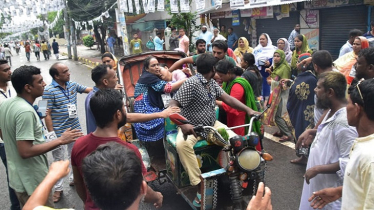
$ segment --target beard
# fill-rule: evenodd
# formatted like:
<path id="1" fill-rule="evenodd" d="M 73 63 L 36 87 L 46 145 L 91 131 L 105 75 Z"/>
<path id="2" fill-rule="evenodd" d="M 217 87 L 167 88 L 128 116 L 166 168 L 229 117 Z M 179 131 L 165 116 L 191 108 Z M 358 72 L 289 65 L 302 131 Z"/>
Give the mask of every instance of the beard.
<path id="1" fill-rule="evenodd" d="M 201 54 L 205 53 L 207 51 L 204 49 L 197 49 L 198 53 Z"/>
<path id="2" fill-rule="evenodd" d="M 331 101 L 330 101 L 327 99 L 318 99 L 317 97 L 317 102 L 316 104 L 317 108 L 326 110 L 327 109 L 331 107 Z"/>
<path id="3" fill-rule="evenodd" d="M 126 114 L 122 111 L 124 110 L 121 110 L 122 118 L 122 122 L 121 120 L 118 124 L 118 129 L 125 125 L 126 123 Z"/>

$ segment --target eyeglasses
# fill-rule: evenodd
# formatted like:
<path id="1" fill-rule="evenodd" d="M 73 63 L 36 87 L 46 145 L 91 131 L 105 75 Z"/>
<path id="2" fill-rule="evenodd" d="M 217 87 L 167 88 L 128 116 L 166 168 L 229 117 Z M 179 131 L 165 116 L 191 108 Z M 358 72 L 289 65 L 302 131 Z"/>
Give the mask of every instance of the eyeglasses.
<path id="1" fill-rule="evenodd" d="M 357 89 L 361 98 L 363 103 L 364 103 L 364 101 L 359 85 L 360 85 L 363 80 L 364 82 L 364 78 L 363 78 L 360 80 L 359 81 L 356 86 Z"/>

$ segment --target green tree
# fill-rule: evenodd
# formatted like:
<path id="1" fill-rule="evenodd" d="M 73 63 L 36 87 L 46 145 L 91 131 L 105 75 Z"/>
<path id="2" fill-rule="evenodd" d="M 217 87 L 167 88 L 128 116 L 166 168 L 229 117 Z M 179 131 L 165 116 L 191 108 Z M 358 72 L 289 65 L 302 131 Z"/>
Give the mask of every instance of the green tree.
<path id="1" fill-rule="evenodd" d="M 84 46 L 89 47 L 91 50 L 91 48 L 94 44 L 94 40 L 92 36 L 90 35 L 85 35 L 87 36 L 83 37 L 83 42 Z"/>
<path id="2" fill-rule="evenodd" d="M 63 13 L 61 10 L 59 18 L 56 23 L 56 25 L 52 28 L 50 28 L 50 34 L 53 34 L 55 37 L 58 33 L 59 35 L 59 37 L 62 38 L 64 37 L 64 34 L 63 27 L 65 23 Z M 48 12 L 47 17 L 48 22 L 51 23 L 55 20 L 56 17 L 58 12 L 56 11 L 54 12 Z"/>

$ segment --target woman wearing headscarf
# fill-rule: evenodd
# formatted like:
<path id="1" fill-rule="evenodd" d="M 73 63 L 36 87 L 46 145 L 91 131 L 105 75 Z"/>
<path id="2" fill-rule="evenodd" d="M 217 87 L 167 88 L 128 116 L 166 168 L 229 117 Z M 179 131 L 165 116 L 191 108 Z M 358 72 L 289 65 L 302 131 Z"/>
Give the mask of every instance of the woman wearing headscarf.
<path id="1" fill-rule="evenodd" d="M 256 103 L 254 94 L 251 86 L 246 79 L 241 77 L 243 71 L 240 67 L 236 67 L 231 63 L 224 59 L 217 62 L 215 66 L 216 72 L 220 77 L 223 81 L 222 89 L 228 94 L 233 97 L 237 99 L 250 108 L 257 111 Z M 227 127 L 232 127 L 249 123 L 250 118 L 244 113 L 246 112 L 239 111 L 229 106 L 223 102 L 217 100 L 217 105 L 221 108 L 226 112 L 227 122 Z M 248 127 L 243 127 L 232 130 L 237 134 L 243 136 L 248 133 Z M 260 124 L 258 121 L 254 121 L 253 131 L 260 134 Z M 256 147 L 257 150 L 261 151 L 260 141 Z"/>
<path id="2" fill-rule="evenodd" d="M 239 63 L 240 65 L 242 58 L 243 60 L 243 54 L 246 53 L 251 53 L 253 52 L 253 48 L 249 46 L 249 44 L 248 40 L 244 37 L 240 37 L 238 41 L 238 48 L 235 49 L 234 53 L 237 59 L 237 63 Z"/>
<path id="3" fill-rule="evenodd" d="M 340 57 L 336 60 L 333 62 L 335 67 L 346 77 L 348 85 L 349 84 L 351 84 L 355 76 L 356 72 L 354 66 L 357 60 L 358 54 L 361 50 L 369 47 L 369 45 L 368 41 L 365 37 L 361 36 L 357 37 L 356 37 L 353 43 L 353 51 L 346 54 Z"/>
<path id="4" fill-rule="evenodd" d="M 281 38 L 277 40 L 277 47 L 279 50 L 283 50 L 285 54 L 285 59 L 289 65 L 290 63 L 291 65 L 292 58 L 292 54 L 293 54 L 290 48 L 290 45 L 287 39 L 283 38 Z"/>
<path id="5" fill-rule="evenodd" d="M 164 81 L 159 78 L 160 74 L 160 65 L 155 57 L 150 56 L 144 60 L 144 65 L 142 74 L 139 79 L 135 87 L 134 98 L 135 98 L 134 107 L 134 112 L 137 113 L 144 113 L 144 114 L 160 112 L 164 110 L 164 104 L 162 98 L 162 94 L 166 93 L 170 93 L 178 89 L 183 83 L 187 79 L 184 79 L 174 83 Z M 148 151 L 150 147 L 159 146 L 160 148 L 164 146 L 156 144 L 158 143 L 162 144 L 162 141 L 158 141 L 164 137 L 164 118 L 159 118 L 146 122 L 133 124 L 137 135 L 138 139 L 144 143 Z"/>
<path id="6" fill-rule="evenodd" d="M 313 65 L 311 62 L 308 66 L 304 66 L 304 65 L 300 63 L 296 66 L 301 73 L 299 74 L 290 88 L 289 96 L 287 104 L 287 108 L 291 122 L 295 130 L 295 138 L 298 139 L 301 134 L 307 129 L 314 127 L 314 104 L 315 106 L 314 95 L 315 95 L 314 90 L 317 84 L 317 79 L 313 72 Z M 299 62 L 312 56 L 310 53 L 304 53 L 299 55 Z"/>
<path id="7" fill-rule="evenodd" d="M 269 75 L 269 73 L 265 71 L 265 69 L 271 66 L 272 62 L 273 55 L 276 49 L 276 47 L 272 45 L 272 42 L 268 34 L 264 33 L 260 35 L 259 39 L 259 43 L 254 50 L 255 61 L 256 67 L 257 65 L 263 77 L 262 88 L 262 95 L 264 98 L 264 100 L 269 97 L 270 93 L 270 86 L 267 82 L 266 80 Z"/>
<path id="8" fill-rule="evenodd" d="M 274 52 L 273 61 L 273 70 L 266 69 L 270 74 L 271 80 L 269 81 L 271 85 L 272 93 L 272 100 L 271 105 L 264 117 L 264 123 L 269 125 L 273 125 L 273 121 L 277 125 L 280 131 L 273 134 L 274 136 L 281 137 L 280 142 L 284 141 L 293 140 L 293 134 L 283 117 L 287 112 L 286 108 L 289 92 L 289 90 L 286 86 L 284 82 L 280 82 L 281 80 L 290 79 L 291 75 L 291 69 L 288 63 L 285 58 L 285 54 L 283 50 L 278 49 Z"/>
<path id="9" fill-rule="evenodd" d="M 300 55 L 304 53 L 308 53 L 312 54 L 313 52 L 309 47 L 308 42 L 305 36 L 306 35 L 300 34 L 295 37 L 294 42 L 295 46 L 295 50 L 293 51 L 291 65 L 292 74 L 296 77 L 299 72 L 300 74 L 300 70 L 298 70 L 297 66 L 297 62 L 299 58 L 299 54 Z"/>
<path id="10" fill-rule="evenodd" d="M 103 54 L 101 58 L 102 59 L 102 63 L 104 64 L 111 65 L 114 70 L 117 71 L 117 60 L 115 56 L 113 56 L 113 54 L 109 52 L 107 52 Z"/>

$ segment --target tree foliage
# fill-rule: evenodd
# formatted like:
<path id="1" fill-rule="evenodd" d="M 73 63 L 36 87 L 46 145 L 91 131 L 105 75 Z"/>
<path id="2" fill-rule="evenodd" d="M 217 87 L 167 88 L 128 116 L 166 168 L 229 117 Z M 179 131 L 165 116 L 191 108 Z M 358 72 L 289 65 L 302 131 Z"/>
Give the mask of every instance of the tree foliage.
<path id="1" fill-rule="evenodd" d="M 56 25 L 52 28 L 50 28 L 50 33 L 51 33 L 56 36 L 58 33 L 59 35 L 59 37 L 64 37 L 64 32 L 63 27 L 65 23 L 64 18 L 62 10 L 59 17 L 59 18 L 56 23 Z M 47 17 L 48 22 L 51 23 L 55 20 L 56 17 L 58 12 L 56 11 L 54 12 L 48 12 Z"/>
<path id="2" fill-rule="evenodd" d="M 85 35 L 87 36 L 83 37 L 83 42 L 84 46 L 89 47 L 91 50 L 91 48 L 94 44 L 94 40 L 92 36 L 90 35 Z"/>

